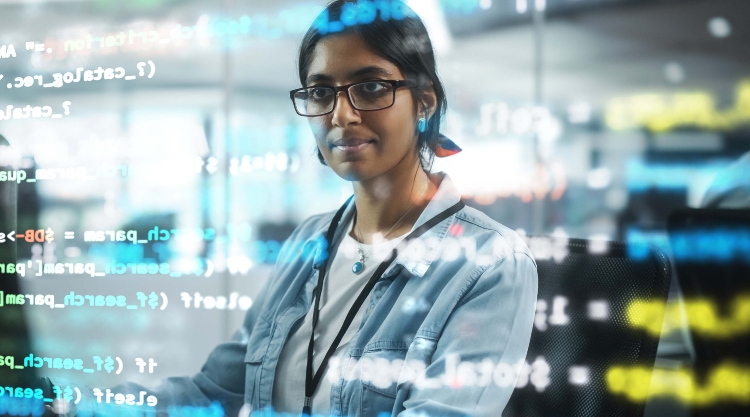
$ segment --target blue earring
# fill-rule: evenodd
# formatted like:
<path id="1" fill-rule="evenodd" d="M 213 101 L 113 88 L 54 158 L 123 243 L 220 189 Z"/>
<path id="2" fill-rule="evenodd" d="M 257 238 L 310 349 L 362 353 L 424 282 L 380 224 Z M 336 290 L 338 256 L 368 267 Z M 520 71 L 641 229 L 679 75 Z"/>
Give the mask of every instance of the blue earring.
<path id="1" fill-rule="evenodd" d="M 421 132 L 425 132 L 427 125 L 427 120 L 423 117 L 418 120 L 418 131 Z"/>

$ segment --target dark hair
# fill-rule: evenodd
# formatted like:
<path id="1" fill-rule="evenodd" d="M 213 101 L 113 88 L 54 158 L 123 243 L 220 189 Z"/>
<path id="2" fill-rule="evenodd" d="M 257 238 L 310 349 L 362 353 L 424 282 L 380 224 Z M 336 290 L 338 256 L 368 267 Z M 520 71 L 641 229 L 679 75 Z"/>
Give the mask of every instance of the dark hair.
<path id="1" fill-rule="evenodd" d="M 304 87 L 314 49 L 320 40 L 327 36 L 349 33 L 356 33 L 372 51 L 395 64 L 407 78 L 417 81 L 417 86 L 410 89 L 416 109 L 419 98 L 431 81 L 436 97 L 436 108 L 433 115 L 428 121 L 426 130 L 418 134 L 417 148 L 420 154 L 422 166 L 429 171 L 434 160 L 441 121 L 444 116 L 447 105 L 444 88 L 437 74 L 435 59 L 431 42 L 424 24 L 412 9 L 399 0 L 383 1 L 335 0 L 327 5 L 306 33 L 300 45 L 298 67 L 300 82 Z M 320 162 L 327 165 L 319 149 L 317 155 Z"/>

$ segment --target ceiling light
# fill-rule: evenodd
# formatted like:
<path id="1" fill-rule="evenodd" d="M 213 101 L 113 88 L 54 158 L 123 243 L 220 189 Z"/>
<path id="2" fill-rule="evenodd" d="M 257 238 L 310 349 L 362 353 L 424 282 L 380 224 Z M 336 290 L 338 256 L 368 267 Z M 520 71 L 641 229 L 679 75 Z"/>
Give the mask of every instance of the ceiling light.
<path id="1" fill-rule="evenodd" d="M 516 0 L 516 9 L 519 14 L 525 14 L 528 9 L 528 4 L 527 0 Z"/>
<path id="2" fill-rule="evenodd" d="M 731 35 L 732 27 L 730 22 L 726 18 L 717 16 L 713 18 L 708 21 L 708 29 L 712 36 L 719 38 L 726 38 Z"/>
<path id="3" fill-rule="evenodd" d="M 685 73 L 684 69 L 682 65 L 676 62 L 671 62 L 666 65 L 664 69 L 664 74 L 667 80 L 672 83 L 677 84 L 681 83 L 685 78 Z"/>

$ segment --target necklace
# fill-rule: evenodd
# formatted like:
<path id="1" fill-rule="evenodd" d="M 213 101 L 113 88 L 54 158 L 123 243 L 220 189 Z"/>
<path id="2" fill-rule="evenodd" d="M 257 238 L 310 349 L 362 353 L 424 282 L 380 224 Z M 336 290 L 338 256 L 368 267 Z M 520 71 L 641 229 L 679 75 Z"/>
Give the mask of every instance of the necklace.
<path id="1" fill-rule="evenodd" d="M 358 246 L 357 250 L 359 255 L 359 261 L 355 262 L 352 266 L 352 272 L 355 274 L 360 274 L 364 269 L 364 262 L 367 256 L 369 256 L 373 249 L 369 250 L 367 254 L 364 254 L 360 241 L 362 240 L 361 235 L 358 229 L 358 222 L 356 229 L 357 236 L 359 241 L 357 242 Z M 389 230 L 383 237 L 384 240 L 390 233 L 401 221 L 409 212 L 412 209 L 416 202 L 416 199 L 401 217 Z M 428 182 L 420 195 L 417 200 L 421 200 L 428 187 L 429 181 Z M 356 219 L 356 210 L 355 212 L 355 221 Z"/>

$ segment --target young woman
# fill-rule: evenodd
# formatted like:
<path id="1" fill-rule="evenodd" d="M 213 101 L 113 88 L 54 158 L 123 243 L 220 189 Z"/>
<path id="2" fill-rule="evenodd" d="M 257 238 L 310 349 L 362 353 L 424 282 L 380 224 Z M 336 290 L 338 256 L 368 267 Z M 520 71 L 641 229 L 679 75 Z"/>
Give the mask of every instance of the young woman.
<path id="1" fill-rule="evenodd" d="M 192 378 L 170 378 L 158 389 L 147 392 L 157 396 L 160 406 L 175 404 L 204 406 L 218 400 L 227 415 L 271 408 L 282 412 L 344 416 L 499 416 L 512 392 L 530 340 L 537 292 L 536 264 L 525 244 L 515 233 L 476 210 L 465 206 L 447 173 L 429 173 L 434 155 L 446 156 L 461 150 L 438 132 L 446 104 L 445 93 L 437 74 L 431 43 L 423 23 L 406 5 L 396 2 L 354 2 L 338 0 L 330 4 L 304 37 L 299 54 L 299 76 L 303 87 L 290 92 L 297 113 L 308 118 L 316 140 L 319 160 L 352 185 L 354 195 L 337 211 L 314 216 L 302 222 L 282 248 L 273 274 L 255 301 L 234 341 L 216 347 L 199 374 Z M 144 388 L 128 384 L 112 392 L 138 392 Z"/>
<path id="2" fill-rule="evenodd" d="M 445 93 L 436 72 L 433 50 L 423 23 L 404 4 L 335 1 L 303 38 L 299 56 L 299 76 L 303 87 L 290 92 L 297 113 L 308 118 L 317 143 L 319 160 L 342 178 L 352 182 L 353 196 L 339 211 L 313 217 L 302 223 L 290 240 L 304 241 L 330 233 L 324 244 L 329 255 L 303 262 L 297 253 L 284 252 L 248 339 L 259 350 L 247 349 L 247 384 L 259 384 L 247 400 L 255 408 L 271 405 L 276 411 L 344 415 L 413 414 L 438 415 L 500 415 L 516 381 L 501 388 L 491 377 L 500 362 L 514 365 L 525 357 L 531 331 L 536 295 L 536 264 L 522 241 L 511 231 L 477 211 L 461 205 L 459 194 L 446 174 L 430 174 L 428 167 L 436 153 L 443 157 L 459 149 L 438 132 L 446 104 Z M 465 249 L 451 259 L 447 245 Z M 473 375 L 456 375 L 459 365 L 463 371 Z"/>

